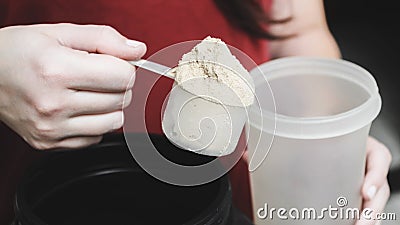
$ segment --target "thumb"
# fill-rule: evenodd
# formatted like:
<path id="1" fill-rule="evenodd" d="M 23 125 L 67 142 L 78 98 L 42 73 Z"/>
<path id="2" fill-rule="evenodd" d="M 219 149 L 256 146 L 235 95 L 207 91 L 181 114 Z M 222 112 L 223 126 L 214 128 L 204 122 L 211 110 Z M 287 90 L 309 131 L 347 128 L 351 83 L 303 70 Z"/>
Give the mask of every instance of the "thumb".
<path id="1" fill-rule="evenodd" d="M 64 24 L 53 24 L 42 27 L 45 33 L 57 39 L 60 44 L 73 49 L 85 51 L 92 53 L 98 53 L 111 55 L 126 60 L 133 60 L 138 59 L 144 55 L 146 51 L 146 45 L 141 42 L 127 39 L 112 27 L 103 25 L 86 25 Z"/>

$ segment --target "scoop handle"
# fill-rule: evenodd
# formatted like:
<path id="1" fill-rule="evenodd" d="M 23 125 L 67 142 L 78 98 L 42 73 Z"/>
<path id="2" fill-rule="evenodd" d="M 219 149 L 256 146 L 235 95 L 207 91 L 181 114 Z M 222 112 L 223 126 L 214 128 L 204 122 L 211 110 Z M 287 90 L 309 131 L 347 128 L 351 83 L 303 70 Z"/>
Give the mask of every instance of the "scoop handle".
<path id="1" fill-rule="evenodd" d="M 169 78 L 174 79 L 174 77 L 172 73 L 170 73 L 171 69 L 171 68 L 164 65 L 160 64 L 150 61 L 143 59 L 138 59 L 140 60 L 131 61 L 127 61 L 131 64 L 136 66 L 147 70 L 161 75 L 165 76 Z"/>

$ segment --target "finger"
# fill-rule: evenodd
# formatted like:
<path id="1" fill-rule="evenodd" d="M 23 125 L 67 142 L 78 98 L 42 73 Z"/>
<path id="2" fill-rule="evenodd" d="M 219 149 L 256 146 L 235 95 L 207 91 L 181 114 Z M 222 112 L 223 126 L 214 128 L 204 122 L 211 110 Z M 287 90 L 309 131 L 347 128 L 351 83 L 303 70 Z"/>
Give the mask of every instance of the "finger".
<path id="1" fill-rule="evenodd" d="M 88 136 L 99 136 L 109 132 L 113 131 L 122 127 L 124 119 L 123 112 L 121 111 L 116 111 L 109 113 L 105 114 L 93 115 L 85 115 L 72 118 L 68 120 L 64 126 L 64 131 L 65 137 Z"/>
<path id="2" fill-rule="evenodd" d="M 372 200 L 365 202 L 364 207 L 365 208 L 370 208 L 373 212 L 375 214 L 383 212 L 390 195 L 390 189 L 387 181 L 385 181 L 381 188 L 379 190 L 376 195 Z"/>
<path id="3" fill-rule="evenodd" d="M 367 164 L 365 180 L 363 185 L 362 192 L 364 199 L 369 200 L 373 198 L 377 191 L 385 183 L 388 172 L 391 160 L 391 155 L 388 149 L 382 144 L 372 137 L 368 139 L 367 146 Z"/>
<path id="4" fill-rule="evenodd" d="M 43 27 L 47 34 L 49 34 L 56 38 L 60 44 L 70 48 L 89 52 L 106 54 L 127 60 L 133 60 L 138 59 L 144 55 L 146 51 L 146 45 L 141 42 L 129 40 L 113 28 L 109 26 L 99 25 L 86 25 L 64 24 L 54 24 L 52 25 L 48 25 Z"/>
<path id="5" fill-rule="evenodd" d="M 383 212 L 384 209 L 390 195 L 390 189 L 388 184 L 386 180 L 379 190 L 376 194 L 376 195 L 373 199 L 368 201 L 368 200 L 364 202 L 363 207 L 363 209 L 369 208 L 371 213 L 371 214 L 367 215 L 367 219 L 366 217 L 360 217 L 362 218 L 358 221 L 357 221 L 356 225 L 375 225 L 378 221 L 373 219 L 376 219 L 376 214 L 379 213 Z M 368 219 L 369 216 L 372 219 Z"/>
<path id="6" fill-rule="evenodd" d="M 87 147 L 91 145 L 99 143 L 102 139 L 102 136 L 95 136 L 93 137 L 74 137 L 65 139 L 59 142 L 57 145 L 58 148 L 67 148 L 71 149 Z"/>
<path id="7" fill-rule="evenodd" d="M 133 87 L 135 76 L 135 67 L 123 60 L 107 55 L 93 54 L 89 54 L 75 50 L 64 48 L 59 54 L 53 54 L 57 62 L 54 64 L 56 68 L 50 69 L 52 74 L 63 74 L 63 79 L 65 80 L 67 88 L 75 90 L 80 90 L 104 92 L 122 92 Z"/>
<path id="8" fill-rule="evenodd" d="M 103 114 L 121 110 L 127 107 L 131 103 L 132 97 L 132 90 L 128 90 L 127 92 L 117 93 L 104 93 L 83 91 L 79 91 L 73 92 L 69 98 L 69 102 L 71 111 L 69 115 L 71 117 L 75 117 L 84 115 L 88 115 Z"/>

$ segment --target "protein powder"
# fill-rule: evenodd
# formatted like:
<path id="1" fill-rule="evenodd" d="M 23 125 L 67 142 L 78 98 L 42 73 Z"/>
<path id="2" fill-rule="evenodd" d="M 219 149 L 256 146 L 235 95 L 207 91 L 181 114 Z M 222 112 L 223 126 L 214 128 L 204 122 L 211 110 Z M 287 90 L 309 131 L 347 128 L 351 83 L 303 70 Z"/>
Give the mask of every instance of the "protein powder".
<path id="1" fill-rule="evenodd" d="M 182 148 L 201 154 L 216 156 L 220 156 L 229 154 L 233 152 L 236 146 L 245 122 L 247 118 L 246 113 L 246 108 L 254 102 L 254 84 L 248 72 L 241 64 L 237 58 L 231 54 L 228 47 L 222 40 L 215 38 L 207 37 L 197 45 L 189 52 L 183 55 L 178 65 L 173 71 L 175 75 L 175 82 L 170 94 L 163 118 L 162 125 L 165 135 L 175 144 Z"/>

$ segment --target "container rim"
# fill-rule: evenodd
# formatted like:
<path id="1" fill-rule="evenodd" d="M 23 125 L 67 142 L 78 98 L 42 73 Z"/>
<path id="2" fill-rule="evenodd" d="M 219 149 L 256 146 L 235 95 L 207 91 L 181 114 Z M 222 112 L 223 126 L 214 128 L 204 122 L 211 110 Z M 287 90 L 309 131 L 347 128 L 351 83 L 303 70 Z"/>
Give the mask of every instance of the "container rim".
<path id="1" fill-rule="evenodd" d="M 255 82 L 256 89 L 261 85 L 273 80 L 288 76 L 296 76 L 296 74 L 285 71 L 289 68 L 312 68 L 309 73 L 315 75 L 322 71 L 326 75 L 346 80 L 363 88 L 370 95 L 367 100 L 356 107 L 346 111 L 332 115 L 313 117 L 299 117 L 283 115 L 263 109 L 261 109 L 261 114 L 254 108 L 250 108 L 250 119 L 249 121 L 250 125 L 262 130 L 272 133 L 279 136 L 284 136 L 294 138 L 302 138 L 306 139 L 323 138 L 343 135 L 354 131 L 371 123 L 379 113 L 382 104 L 377 84 L 373 76 L 364 68 L 349 61 L 341 59 L 324 58 L 301 56 L 293 56 L 272 60 L 262 64 L 255 68 L 250 72 Z M 262 121 L 267 120 L 267 124 L 276 123 L 276 130 L 272 130 L 274 127 L 262 127 L 251 119 L 252 117 L 259 119 L 255 121 Z M 357 124 L 354 119 L 358 120 Z"/>

